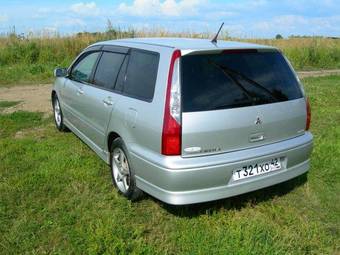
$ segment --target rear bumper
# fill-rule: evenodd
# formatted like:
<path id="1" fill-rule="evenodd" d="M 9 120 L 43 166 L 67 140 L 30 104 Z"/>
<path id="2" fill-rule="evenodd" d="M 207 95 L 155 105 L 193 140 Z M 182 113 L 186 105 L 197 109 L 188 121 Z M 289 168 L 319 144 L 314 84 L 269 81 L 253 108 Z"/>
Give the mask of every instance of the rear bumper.
<path id="1" fill-rule="evenodd" d="M 291 179 L 308 171 L 310 164 L 309 158 L 312 150 L 312 135 L 308 132 L 303 135 L 298 137 L 277 143 L 250 149 L 210 156 L 188 158 L 156 156 L 146 152 L 143 157 L 134 151 L 131 154 L 132 165 L 136 173 L 136 183 L 139 188 L 164 202 L 171 204 L 189 204 L 215 200 L 230 197 L 273 185 Z M 280 158 L 282 163 L 282 169 L 262 175 L 238 181 L 232 181 L 232 171 L 248 164 L 254 164 L 258 162 L 263 162 L 273 158 Z"/>

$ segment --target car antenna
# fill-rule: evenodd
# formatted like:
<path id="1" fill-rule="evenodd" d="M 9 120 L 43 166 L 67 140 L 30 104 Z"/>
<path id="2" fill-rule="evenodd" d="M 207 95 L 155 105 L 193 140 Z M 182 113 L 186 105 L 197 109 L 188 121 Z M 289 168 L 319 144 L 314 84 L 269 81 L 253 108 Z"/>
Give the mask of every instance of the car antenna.
<path id="1" fill-rule="evenodd" d="M 211 41 L 213 43 L 217 43 L 217 39 L 220 32 L 224 24 L 224 23 L 223 21 L 218 31 L 214 37 Z"/>

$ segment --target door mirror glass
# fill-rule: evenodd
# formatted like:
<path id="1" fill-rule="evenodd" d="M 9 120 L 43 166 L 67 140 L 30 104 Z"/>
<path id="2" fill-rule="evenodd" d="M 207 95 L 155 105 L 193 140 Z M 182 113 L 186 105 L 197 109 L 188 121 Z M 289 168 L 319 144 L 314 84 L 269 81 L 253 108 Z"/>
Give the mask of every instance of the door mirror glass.
<path id="1" fill-rule="evenodd" d="M 67 68 L 56 68 L 54 71 L 54 77 L 63 77 L 67 76 Z"/>

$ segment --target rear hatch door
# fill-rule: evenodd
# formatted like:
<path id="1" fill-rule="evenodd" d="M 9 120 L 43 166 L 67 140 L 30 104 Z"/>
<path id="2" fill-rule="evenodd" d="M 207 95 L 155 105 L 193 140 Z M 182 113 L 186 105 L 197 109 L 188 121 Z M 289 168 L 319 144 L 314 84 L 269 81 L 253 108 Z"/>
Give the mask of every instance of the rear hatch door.
<path id="1" fill-rule="evenodd" d="M 197 53 L 183 56 L 181 62 L 182 116 L 182 153 L 184 157 L 213 154 L 255 147 L 288 139 L 303 134 L 306 122 L 306 108 L 302 90 L 296 76 L 286 60 L 281 53 L 275 50 L 264 50 L 248 49 L 246 50 L 228 50 L 201 54 Z"/>

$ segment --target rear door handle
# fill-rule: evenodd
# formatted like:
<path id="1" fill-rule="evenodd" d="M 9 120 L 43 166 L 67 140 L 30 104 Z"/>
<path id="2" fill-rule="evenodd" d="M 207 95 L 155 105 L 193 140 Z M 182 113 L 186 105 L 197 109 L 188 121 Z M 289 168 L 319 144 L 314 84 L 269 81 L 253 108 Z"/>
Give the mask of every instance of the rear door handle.
<path id="1" fill-rule="evenodd" d="M 81 89 L 83 88 L 79 88 L 77 91 L 77 92 L 79 95 L 83 95 L 84 94 L 84 90 Z"/>
<path id="2" fill-rule="evenodd" d="M 103 99 L 103 103 L 108 106 L 109 106 L 113 105 L 113 101 L 112 103 L 111 99 Z"/>

